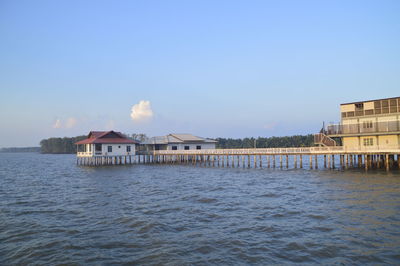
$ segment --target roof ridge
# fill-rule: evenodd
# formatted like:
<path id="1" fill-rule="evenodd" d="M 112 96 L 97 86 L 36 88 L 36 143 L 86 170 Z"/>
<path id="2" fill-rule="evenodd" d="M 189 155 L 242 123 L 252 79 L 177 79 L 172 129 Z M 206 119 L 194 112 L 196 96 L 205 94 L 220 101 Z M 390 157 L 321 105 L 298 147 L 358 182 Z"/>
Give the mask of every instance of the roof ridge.
<path id="1" fill-rule="evenodd" d="M 111 132 L 113 132 L 113 130 L 109 130 L 111 131 L 105 131 L 96 138 L 97 139 L 102 137 L 106 135 Z"/>
<path id="2" fill-rule="evenodd" d="M 171 133 L 168 135 L 166 136 L 171 136 L 183 142 L 184 142 L 184 140 L 176 136 L 176 134 L 179 134 L 177 133 L 173 133 L 175 134 Z"/>

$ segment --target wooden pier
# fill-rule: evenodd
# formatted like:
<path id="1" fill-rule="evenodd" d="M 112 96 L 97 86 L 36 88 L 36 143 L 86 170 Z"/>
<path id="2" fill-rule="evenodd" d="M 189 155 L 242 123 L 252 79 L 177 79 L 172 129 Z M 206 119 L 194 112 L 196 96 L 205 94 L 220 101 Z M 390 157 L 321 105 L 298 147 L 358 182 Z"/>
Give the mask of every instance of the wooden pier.
<path id="1" fill-rule="evenodd" d="M 187 164 L 200 166 L 221 167 L 262 168 L 305 168 L 314 169 L 323 168 L 332 169 L 339 168 L 343 169 L 356 168 L 363 168 L 367 171 L 371 169 L 384 169 L 389 172 L 392 169 L 400 169 L 400 147 L 380 149 L 349 149 L 339 146 L 333 147 L 312 147 L 290 148 L 266 148 L 244 149 L 219 149 L 197 150 L 161 150 L 145 152 L 136 152 L 135 155 L 117 156 L 109 156 L 77 157 L 77 164 L 88 166 L 113 165 L 144 164 Z"/>

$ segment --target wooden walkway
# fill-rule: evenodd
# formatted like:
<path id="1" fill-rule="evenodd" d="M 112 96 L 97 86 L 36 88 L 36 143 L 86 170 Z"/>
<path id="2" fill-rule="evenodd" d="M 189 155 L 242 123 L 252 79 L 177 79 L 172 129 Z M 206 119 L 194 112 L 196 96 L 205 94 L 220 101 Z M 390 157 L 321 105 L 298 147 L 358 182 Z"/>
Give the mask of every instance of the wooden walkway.
<path id="1" fill-rule="evenodd" d="M 306 167 L 312 169 L 317 169 L 321 164 L 324 168 L 333 169 L 338 167 L 345 169 L 351 168 L 378 169 L 384 169 L 388 171 L 391 169 L 400 169 L 400 147 L 395 147 L 383 149 L 372 148 L 362 149 L 347 149 L 341 146 L 333 147 L 309 147 L 287 148 L 268 148 L 246 149 L 220 149 L 198 150 L 172 150 L 144 151 L 138 152 L 134 155 L 118 156 L 77 157 L 77 165 L 83 165 L 96 166 L 100 165 L 149 164 L 185 164 L 200 165 L 218 167 L 251 167 L 255 168 L 259 167 L 274 168 L 301 168 Z"/>

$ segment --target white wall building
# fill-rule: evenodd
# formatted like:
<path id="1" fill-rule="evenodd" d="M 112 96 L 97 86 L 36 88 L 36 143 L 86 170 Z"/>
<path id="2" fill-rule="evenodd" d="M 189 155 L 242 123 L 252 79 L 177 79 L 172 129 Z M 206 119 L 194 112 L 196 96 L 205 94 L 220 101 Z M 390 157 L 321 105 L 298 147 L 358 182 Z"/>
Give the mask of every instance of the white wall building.
<path id="1" fill-rule="evenodd" d="M 217 141 L 210 139 L 203 138 L 199 137 L 189 134 L 168 134 L 170 135 L 163 136 L 153 137 L 141 143 L 142 148 L 141 149 L 145 151 L 156 150 L 194 150 L 215 149 Z"/>
<path id="2" fill-rule="evenodd" d="M 88 138 L 75 143 L 77 146 L 77 157 L 113 156 L 120 156 L 135 155 L 137 142 L 133 140 L 129 139 L 119 132 L 111 131 L 91 131 L 88 136 Z"/>

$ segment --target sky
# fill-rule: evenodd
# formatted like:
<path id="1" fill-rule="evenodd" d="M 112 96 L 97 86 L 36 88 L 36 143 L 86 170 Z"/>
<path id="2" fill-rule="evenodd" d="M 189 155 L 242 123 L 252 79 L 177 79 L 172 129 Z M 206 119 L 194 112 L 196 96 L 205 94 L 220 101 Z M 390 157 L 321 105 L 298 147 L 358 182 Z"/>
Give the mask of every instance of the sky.
<path id="1" fill-rule="evenodd" d="M 152 1 L 40 1 L 0 0 L 0 147 L 23 146 L 37 146 L 43 138 L 85 135 L 91 130 L 117 130 L 128 134 L 144 133 L 150 136 L 165 135 L 171 133 L 189 133 L 204 137 L 267 137 L 317 133 L 324 123 L 339 122 L 339 103 L 400 96 L 400 0 L 366 1 L 232 1 Z"/>

